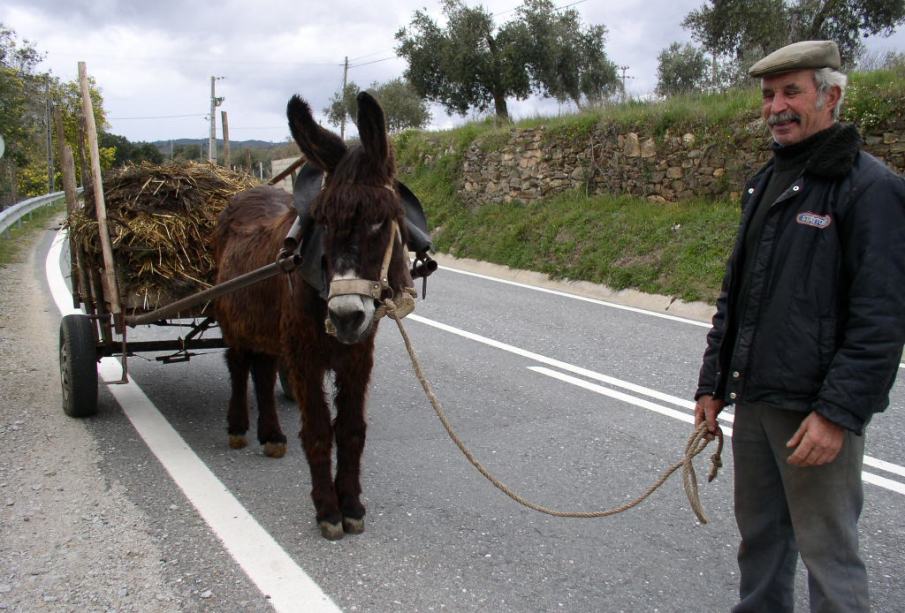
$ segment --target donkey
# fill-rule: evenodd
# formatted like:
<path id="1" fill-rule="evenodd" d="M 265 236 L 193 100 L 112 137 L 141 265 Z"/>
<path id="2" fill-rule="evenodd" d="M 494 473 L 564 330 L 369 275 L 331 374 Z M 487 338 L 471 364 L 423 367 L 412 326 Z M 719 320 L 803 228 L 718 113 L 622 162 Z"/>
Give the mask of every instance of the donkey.
<path id="1" fill-rule="evenodd" d="M 311 219 L 322 228 L 324 278 L 330 281 L 330 295 L 325 299 L 317 289 L 305 283 L 297 272 L 272 278 L 217 299 L 213 308 L 227 346 L 226 357 L 232 384 L 228 413 L 228 430 L 231 448 L 245 447 L 248 427 L 247 380 L 251 372 L 258 408 L 257 436 L 267 456 L 282 457 L 287 445 L 275 411 L 274 390 L 278 364 L 284 368 L 301 415 L 301 441 L 311 473 L 312 497 L 321 534 L 330 541 L 364 531 L 365 508 L 361 502 L 360 463 L 366 436 L 365 406 L 367 388 L 373 364 L 374 341 L 380 313 L 376 300 L 384 296 L 411 295 L 403 211 L 395 178 L 395 160 L 387 137 L 383 110 L 369 94 L 358 95 L 359 145 L 348 150 L 342 139 L 315 123 L 308 103 L 294 95 L 286 106 L 291 134 L 310 164 L 325 173 L 322 188 L 310 205 Z M 274 261 L 297 216 L 289 194 L 271 187 L 257 187 L 235 196 L 220 216 L 214 241 L 219 283 Z M 334 373 L 336 418 L 332 421 L 322 382 L 328 370 Z M 337 462 L 335 477 L 332 472 L 332 444 L 335 437 Z"/>

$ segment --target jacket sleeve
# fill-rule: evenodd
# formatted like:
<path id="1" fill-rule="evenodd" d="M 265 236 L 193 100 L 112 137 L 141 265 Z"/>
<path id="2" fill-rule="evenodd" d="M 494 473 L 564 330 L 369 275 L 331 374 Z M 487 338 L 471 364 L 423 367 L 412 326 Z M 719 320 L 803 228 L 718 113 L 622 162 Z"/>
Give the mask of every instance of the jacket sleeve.
<path id="1" fill-rule="evenodd" d="M 819 393 L 815 409 L 829 419 L 859 434 L 874 413 L 884 410 L 888 404 L 889 391 L 898 373 L 905 336 L 905 179 L 879 167 L 879 162 L 868 158 L 871 171 L 854 174 L 848 193 L 840 194 L 839 233 L 842 249 L 841 273 L 842 277 L 841 338 Z"/>

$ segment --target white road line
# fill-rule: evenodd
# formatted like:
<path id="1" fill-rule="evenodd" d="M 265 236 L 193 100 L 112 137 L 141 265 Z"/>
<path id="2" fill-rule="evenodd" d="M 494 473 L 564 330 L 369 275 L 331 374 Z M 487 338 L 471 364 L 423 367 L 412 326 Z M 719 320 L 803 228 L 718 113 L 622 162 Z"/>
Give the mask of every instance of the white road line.
<path id="1" fill-rule="evenodd" d="M 710 328 L 712 324 L 634 307 L 619 304 L 552 289 L 534 286 L 490 276 L 445 266 L 439 268 L 455 273 L 531 290 L 596 304 L 603 306 L 642 314 L 694 325 L 699 327 Z M 900 363 L 899 368 L 905 369 L 905 363 Z"/>
<path id="2" fill-rule="evenodd" d="M 110 384 L 109 389 L 146 444 L 237 563 L 278 612 L 298 612 L 339 613 L 339 609 L 321 589 L 258 523 L 191 449 L 160 413 L 134 381 L 124 384 Z M 72 307 L 71 296 L 59 267 L 64 237 L 61 231 L 56 237 L 44 264 L 52 295 L 62 314 L 81 312 Z M 121 364 L 111 357 L 101 360 L 100 372 L 105 382 L 121 380 Z"/>
<path id="3" fill-rule="evenodd" d="M 590 379 L 596 380 L 684 408 L 693 410 L 694 403 L 690 401 L 577 366 L 476 334 L 411 313 L 406 319 L 418 322 L 467 339 L 498 349 L 568 372 Z M 568 382 L 581 381 L 577 385 L 634 404 L 693 424 L 693 416 L 671 409 L 619 392 L 570 377 Z M 905 477 L 905 468 L 870 456 L 865 456 L 864 464 Z M 896 488 L 886 486 L 888 479 L 878 477 L 874 480 L 865 478 L 865 481 L 899 492 Z M 730 414 L 720 415 L 721 420 L 732 423 L 734 417 Z M 538 367 L 528 367 L 534 371 Z M 724 426 L 724 431 L 729 429 Z"/>
<path id="4" fill-rule="evenodd" d="M 542 374 L 596 393 L 610 397 L 656 413 L 691 424 L 695 423 L 693 415 L 667 407 L 614 390 L 543 367 L 531 366 L 529 370 Z M 731 437 L 733 428 L 726 426 L 721 427 L 725 435 Z"/>
<path id="5" fill-rule="evenodd" d="M 441 265 L 441 269 L 460 274 L 521 288 L 559 296 L 612 308 L 646 315 L 693 325 L 710 329 L 711 324 L 671 315 L 601 300 L 561 291 L 521 283 Z"/>
<path id="6" fill-rule="evenodd" d="M 867 472 L 862 472 L 862 477 L 865 482 L 885 488 L 905 496 L 905 485 L 899 482 Z"/>
<path id="7" fill-rule="evenodd" d="M 543 367 L 528 367 L 529 370 L 539 373 L 596 393 L 603 395 L 688 423 L 693 423 L 694 419 L 692 415 L 666 407 L 607 388 Z M 905 484 L 862 470 L 862 477 L 864 481 L 890 490 L 905 496 Z M 900 475 L 905 474 L 905 468 L 890 463 L 865 456 L 864 464 L 890 471 Z M 733 429 L 727 426 L 722 426 L 724 436 L 731 438 L 733 434 Z"/>
<path id="8" fill-rule="evenodd" d="M 869 456 L 864 456 L 864 464 L 895 474 L 899 476 L 905 477 L 905 467 L 898 465 Z"/>

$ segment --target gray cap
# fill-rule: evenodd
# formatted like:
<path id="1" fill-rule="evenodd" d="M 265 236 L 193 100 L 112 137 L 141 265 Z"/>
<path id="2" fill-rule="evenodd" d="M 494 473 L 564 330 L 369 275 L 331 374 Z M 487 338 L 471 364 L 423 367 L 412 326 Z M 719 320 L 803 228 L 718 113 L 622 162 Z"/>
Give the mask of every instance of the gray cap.
<path id="1" fill-rule="evenodd" d="M 823 40 L 797 42 L 778 49 L 757 62 L 749 68 L 749 75 L 756 78 L 798 70 L 807 69 L 830 68 L 836 70 L 840 69 L 841 63 L 839 51 L 835 42 Z"/>

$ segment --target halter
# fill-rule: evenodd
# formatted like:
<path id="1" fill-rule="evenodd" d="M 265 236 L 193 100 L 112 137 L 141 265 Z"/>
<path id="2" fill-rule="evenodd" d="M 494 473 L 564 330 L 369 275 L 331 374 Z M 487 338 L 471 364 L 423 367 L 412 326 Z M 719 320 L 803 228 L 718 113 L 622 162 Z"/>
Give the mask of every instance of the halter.
<path id="1" fill-rule="evenodd" d="M 328 301 L 335 297 L 345 295 L 360 295 L 370 297 L 376 301 L 381 301 L 384 297 L 386 291 L 390 290 L 388 278 L 389 266 L 397 240 L 401 246 L 401 238 L 396 220 L 391 221 L 391 236 L 385 251 L 378 280 L 374 281 L 360 278 L 330 280 Z"/>
<path id="2" fill-rule="evenodd" d="M 327 302 L 336 296 L 351 295 L 358 295 L 369 297 L 380 304 L 375 311 L 373 319 L 377 321 L 391 310 L 393 319 L 401 319 L 414 310 L 416 293 L 413 287 L 405 287 L 394 296 L 388 278 L 390 264 L 394 250 L 397 243 L 404 250 L 404 246 L 397 221 L 393 219 L 391 223 L 391 236 L 384 253 L 378 280 L 371 280 L 359 278 L 343 279 L 335 279 L 330 281 Z M 329 317 L 325 321 L 325 328 L 328 335 L 335 335 L 335 328 Z M 385 188 L 396 194 L 392 186 L 384 185 Z M 388 302 L 392 302 L 392 307 L 388 307 Z"/>

